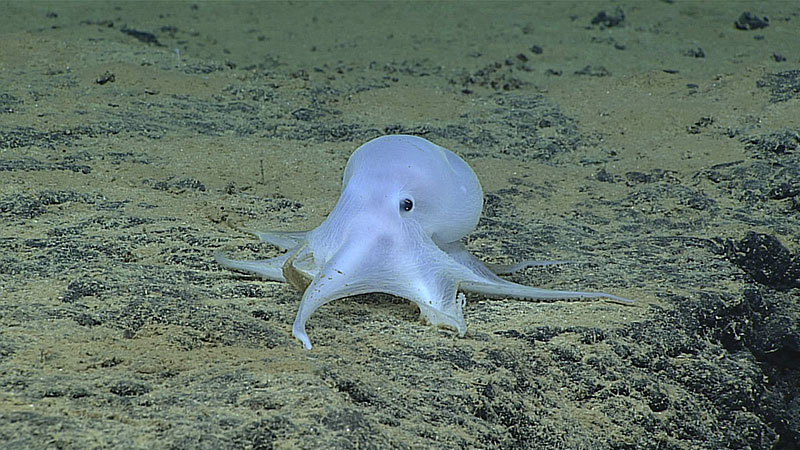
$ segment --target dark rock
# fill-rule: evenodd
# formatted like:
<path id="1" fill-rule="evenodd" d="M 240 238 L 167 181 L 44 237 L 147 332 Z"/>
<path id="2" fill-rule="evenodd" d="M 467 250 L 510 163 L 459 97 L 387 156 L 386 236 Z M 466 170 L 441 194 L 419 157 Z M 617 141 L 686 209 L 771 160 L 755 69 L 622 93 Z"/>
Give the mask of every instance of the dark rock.
<path id="1" fill-rule="evenodd" d="M 779 290 L 786 290 L 800 287 L 800 257 L 791 254 L 787 248 L 774 236 L 752 232 L 748 232 L 744 239 L 729 246 L 729 257 L 733 263 L 749 274 L 755 282 Z"/>
<path id="2" fill-rule="evenodd" d="M 591 24 L 596 25 L 600 24 L 604 27 L 609 28 L 617 26 L 622 25 L 625 19 L 625 14 L 621 7 L 616 7 L 613 13 L 609 14 L 604 11 L 601 11 L 592 19 Z"/>
<path id="3" fill-rule="evenodd" d="M 751 30 L 764 28 L 769 25 L 769 19 L 766 17 L 759 17 L 749 12 L 743 12 L 739 17 L 734 23 L 735 28 L 741 30 Z"/>

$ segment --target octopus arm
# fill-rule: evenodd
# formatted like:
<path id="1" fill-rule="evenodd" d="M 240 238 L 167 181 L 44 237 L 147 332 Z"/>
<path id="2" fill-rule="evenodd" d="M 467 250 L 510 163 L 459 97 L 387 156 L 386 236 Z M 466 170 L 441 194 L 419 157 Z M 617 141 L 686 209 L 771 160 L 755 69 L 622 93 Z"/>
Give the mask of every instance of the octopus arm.
<path id="1" fill-rule="evenodd" d="M 623 304 L 631 304 L 635 301 L 604 292 L 566 291 L 545 289 L 532 287 L 519 284 L 504 280 L 500 282 L 488 279 L 483 281 L 463 281 L 460 285 L 460 289 L 467 292 L 475 293 L 493 297 L 510 297 L 520 299 L 530 299 L 551 300 L 581 298 L 606 298 L 615 302 Z"/>
<path id="2" fill-rule="evenodd" d="M 243 231 L 258 237 L 262 241 L 274 245 L 283 250 L 289 250 L 294 248 L 305 242 L 308 232 L 309 231 L 288 232 L 270 231 L 264 232 L 244 229 Z"/>
<path id="3" fill-rule="evenodd" d="M 279 281 L 287 281 L 282 272 L 283 266 L 288 259 L 295 253 L 289 252 L 274 258 L 262 260 L 249 261 L 239 260 L 233 260 L 226 257 L 222 252 L 215 253 L 215 260 L 222 266 L 227 268 L 250 273 L 254 273 L 268 280 Z"/>

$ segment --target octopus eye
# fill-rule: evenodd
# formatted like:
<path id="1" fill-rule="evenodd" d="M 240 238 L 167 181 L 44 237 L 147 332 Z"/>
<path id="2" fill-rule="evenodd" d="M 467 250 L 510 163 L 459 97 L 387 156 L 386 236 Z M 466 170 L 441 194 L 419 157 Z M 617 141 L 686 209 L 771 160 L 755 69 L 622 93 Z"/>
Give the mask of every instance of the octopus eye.
<path id="1" fill-rule="evenodd" d="M 407 212 L 412 210 L 414 205 L 412 200 L 408 198 L 406 198 L 400 201 L 400 207 L 401 211 L 405 211 Z"/>

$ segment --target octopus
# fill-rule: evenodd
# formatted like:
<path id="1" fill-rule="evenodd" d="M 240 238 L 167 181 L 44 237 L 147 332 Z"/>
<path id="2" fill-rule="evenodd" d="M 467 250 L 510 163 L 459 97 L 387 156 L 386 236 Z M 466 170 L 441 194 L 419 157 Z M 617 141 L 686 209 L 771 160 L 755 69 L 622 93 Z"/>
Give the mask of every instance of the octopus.
<path id="1" fill-rule="evenodd" d="M 232 260 L 218 252 L 215 260 L 226 268 L 258 274 L 265 279 L 290 283 L 303 293 L 291 333 L 308 349 L 313 348 L 305 324 L 315 311 L 323 305 L 337 299 L 368 293 L 384 293 L 407 299 L 419 306 L 420 319 L 433 325 L 453 328 L 463 337 L 467 329 L 463 312 L 466 301 L 465 292 L 494 297 L 534 299 L 604 298 L 627 305 L 631 300 L 603 292 L 566 291 L 531 287 L 503 279 L 498 275 L 512 273 L 527 267 L 559 262 L 527 261 L 510 265 L 486 264 L 469 252 L 462 241 L 477 225 L 483 206 L 483 191 L 476 174 L 465 161 L 454 153 L 423 138 L 409 135 L 387 135 L 371 140 L 354 151 L 345 167 L 341 194 L 334 208 L 321 225 L 310 231 L 286 232 L 251 232 L 261 240 L 286 251 L 270 259 L 251 261 Z"/>

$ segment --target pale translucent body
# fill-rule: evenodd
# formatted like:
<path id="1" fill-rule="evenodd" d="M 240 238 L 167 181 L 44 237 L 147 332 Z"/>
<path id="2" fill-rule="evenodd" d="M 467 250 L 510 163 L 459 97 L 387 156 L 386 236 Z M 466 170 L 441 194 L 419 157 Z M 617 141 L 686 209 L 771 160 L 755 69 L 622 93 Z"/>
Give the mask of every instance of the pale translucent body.
<path id="1" fill-rule="evenodd" d="M 279 257 L 257 261 L 235 261 L 218 254 L 216 260 L 225 267 L 256 273 L 267 279 L 278 281 L 289 281 L 304 292 L 293 327 L 293 334 L 309 350 L 311 343 L 305 329 L 306 322 L 317 308 L 335 299 L 371 292 L 383 292 L 408 299 L 419 306 L 421 317 L 434 325 L 452 327 L 463 336 L 467 329 L 462 310 L 466 299 L 458 290 L 486 295 L 527 299 L 557 299 L 591 297 L 603 297 L 627 304 L 630 300 L 602 292 L 562 291 L 535 288 L 511 282 L 498 277 L 497 273 L 509 273 L 525 267 L 551 263 L 528 261 L 511 266 L 487 266 L 468 252 L 460 240 L 475 228 L 482 209 L 483 197 L 481 185 L 472 169 L 457 155 L 422 138 L 405 135 L 389 135 L 369 141 L 354 152 L 345 169 L 342 193 L 335 207 L 323 223 L 311 232 L 252 232 L 261 239 L 287 251 Z"/>

